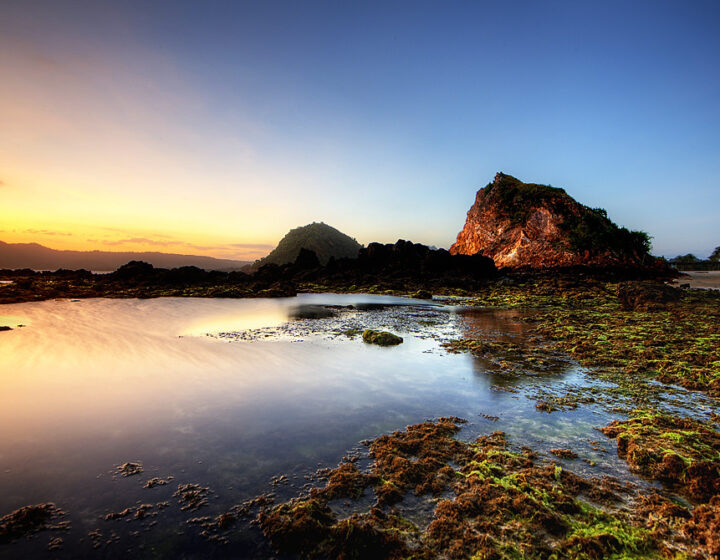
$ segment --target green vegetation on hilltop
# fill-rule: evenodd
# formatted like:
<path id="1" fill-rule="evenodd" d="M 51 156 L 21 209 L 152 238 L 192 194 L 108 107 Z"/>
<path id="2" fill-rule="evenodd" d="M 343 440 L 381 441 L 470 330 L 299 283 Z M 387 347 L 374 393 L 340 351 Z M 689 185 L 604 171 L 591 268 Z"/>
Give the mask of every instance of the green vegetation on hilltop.
<path id="1" fill-rule="evenodd" d="M 361 245 L 353 238 L 322 222 L 313 222 L 312 224 L 292 229 L 286 234 L 275 249 L 269 255 L 253 263 L 253 269 L 257 269 L 264 265 L 273 263 L 279 265 L 292 263 L 296 260 L 301 249 L 306 249 L 315 252 L 321 264 L 325 265 L 331 257 L 336 259 L 343 258 L 356 258 Z"/>
<path id="2" fill-rule="evenodd" d="M 534 208 L 541 204 L 556 205 L 560 202 L 567 204 L 574 201 L 563 189 L 541 184 L 525 183 L 509 175 L 499 173 L 496 177 L 494 182 L 487 185 L 486 190 L 486 196 L 497 197 L 503 209 L 514 224 L 524 224 Z"/>
<path id="3" fill-rule="evenodd" d="M 513 224 L 525 224 L 538 206 L 543 206 L 563 217 L 563 227 L 566 231 L 570 247 L 575 251 L 587 251 L 594 253 L 609 251 L 624 257 L 642 257 L 648 254 L 651 248 L 650 237 L 647 233 L 640 231 L 631 231 L 626 228 L 618 226 L 608 218 L 606 210 L 599 208 L 594 209 L 583 205 L 574 200 L 564 189 L 541 184 L 525 183 L 511 176 L 499 173 L 494 181 L 486 187 L 486 197 L 496 198 L 500 207 Z"/>

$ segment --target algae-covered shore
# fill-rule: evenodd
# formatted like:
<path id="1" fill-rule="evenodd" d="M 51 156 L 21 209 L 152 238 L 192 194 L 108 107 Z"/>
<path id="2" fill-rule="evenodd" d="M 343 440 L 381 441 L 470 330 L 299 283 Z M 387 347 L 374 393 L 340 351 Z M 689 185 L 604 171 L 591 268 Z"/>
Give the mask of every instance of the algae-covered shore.
<path id="1" fill-rule="evenodd" d="M 669 287 L 664 282 L 591 275 L 521 273 L 490 278 L 472 289 L 395 282 L 361 286 L 325 285 L 310 280 L 296 285 L 301 292 L 367 292 L 414 295 L 422 300 L 397 300 L 402 306 L 316 303 L 288 311 L 288 321 L 269 329 L 219 330 L 209 339 L 239 344 L 273 344 L 273 339 L 303 342 L 319 337 L 374 358 L 363 367 L 374 369 L 400 352 L 422 359 L 421 352 L 433 352 L 432 369 L 456 358 L 471 357 L 475 378 L 490 401 L 458 400 L 451 392 L 469 393 L 467 386 L 450 387 L 451 369 L 439 384 L 427 386 L 433 398 L 408 417 L 415 421 L 384 420 L 362 433 L 373 434 L 339 463 L 303 470 L 304 484 L 292 482 L 298 473 L 278 471 L 265 487 L 254 486 L 255 494 L 237 494 L 200 475 L 190 478 L 179 471 L 143 471 L 143 462 L 123 458 L 122 473 L 134 466 L 127 480 L 155 499 L 123 500 L 86 532 L 96 554 L 128 549 L 122 532 L 108 534 L 109 527 L 135 526 L 151 535 L 155 527 L 183 526 L 200 540 L 194 552 L 201 555 L 320 558 L 712 558 L 720 556 L 720 445 L 718 396 L 720 384 L 720 293 Z M 55 498 L 2 513 L 3 550 L 11 552 L 29 536 L 47 535 L 47 554 L 73 550 L 65 525 L 42 515 L 64 510 L 72 517 L 73 508 Z M 383 348 L 361 342 L 367 330 L 402 335 L 403 344 Z M 419 370 L 402 381 L 409 399 L 430 371 Z M 148 555 L 157 554 L 163 537 L 150 537 Z M 381 386 L 372 386 L 372 399 L 383 393 Z M 457 416 L 436 415 L 441 410 Z"/>
<path id="2" fill-rule="evenodd" d="M 503 432 L 492 432 L 466 442 L 453 438 L 464 420 L 452 418 L 416 425 L 369 442 L 370 467 L 363 471 L 347 462 L 326 474 L 327 484 L 298 499 L 262 512 L 259 518 L 263 531 L 279 551 L 310 558 L 338 557 L 347 558 L 718 558 L 720 554 L 720 439 L 717 400 L 702 403 L 704 421 L 674 414 L 671 393 L 674 384 L 717 397 L 720 391 L 720 293 L 692 290 L 677 290 L 652 282 L 608 282 L 590 279 L 528 277 L 494 284 L 464 304 L 485 308 L 526 309 L 522 318 L 528 337 L 521 346 L 477 332 L 443 343 L 450 352 L 470 352 L 493 363 L 502 376 L 539 369 L 563 353 L 588 367 L 589 374 L 608 385 L 572 389 L 563 394 L 539 394 L 538 411 L 548 412 L 600 405 L 621 418 L 597 429 L 617 442 L 617 453 L 639 477 L 659 483 L 651 489 L 624 486 L 611 476 L 596 478 L 576 475 L 572 468 L 547 459 L 538 463 L 536 449 L 514 447 Z M 393 506 L 410 496 L 428 496 L 436 506 L 426 525 L 411 522 Z M 342 516 L 327 505 L 334 499 L 354 499 L 370 493 L 365 512 Z M 549 451 L 560 458 L 577 459 L 576 452 L 562 448 Z M 694 399 L 691 391 L 682 399 Z"/>

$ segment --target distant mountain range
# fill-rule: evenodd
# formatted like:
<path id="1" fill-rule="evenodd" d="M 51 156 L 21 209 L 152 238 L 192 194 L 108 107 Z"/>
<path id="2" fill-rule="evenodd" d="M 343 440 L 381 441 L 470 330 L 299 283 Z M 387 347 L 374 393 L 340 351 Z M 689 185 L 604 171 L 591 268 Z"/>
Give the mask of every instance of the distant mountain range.
<path id="1" fill-rule="evenodd" d="M 207 270 L 240 270 L 251 262 L 202 256 L 155 252 L 122 252 L 55 250 L 36 243 L 21 243 L 13 244 L 0 241 L 0 269 L 17 269 L 28 268 L 37 270 L 82 269 L 97 271 L 113 271 L 132 260 L 147 262 L 158 268 L 175 268 L 183 266 L 194 266 Z"/>
<path id="2" fill-rule="evenodd" d="M 278 245 L 270 254 L 254 263 L 251 268 L 255 270 L 266 264 L 275 264 L 280 265 L 295 262 L 301 249 L 307 249 L 315 252 L 321 264 L 325 265 L 331 257 L 336 259 L 343 258 L 356 258 L 362 245 L 353 238 L 322 222 L 313 222 L 313 223 L 290 230 L 283 238 Z"/>

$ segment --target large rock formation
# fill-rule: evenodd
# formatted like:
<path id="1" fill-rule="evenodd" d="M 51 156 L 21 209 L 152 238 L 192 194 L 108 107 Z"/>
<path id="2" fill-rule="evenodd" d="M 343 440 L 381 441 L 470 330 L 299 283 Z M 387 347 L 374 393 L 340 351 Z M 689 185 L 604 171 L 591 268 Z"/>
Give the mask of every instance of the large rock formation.
<path id="1" fill-rule="evenodd" d="M 450 249 L 450 253 L 471 255 L 480 253 L 493 259 L 497 267 L 521 267 L 538 268 L 580 266 L 621 266 L 626 267 L 649 266 L 656 261 L 648 253 L 650 247 L 649 238 L 644 232 L 632 231 L 619 227 L 607 218 L 605 210 L 589 208 L 577 202 L 562 189 L 538 184 L 526 184 L 509 175 L 498 173 L 493 182 L 478 191 L 473 205 L 468 212 L 465 226 Z"/>
<path id="2" fill-rule="evenodd" d="M 278 245 L 270 254 L 254 263 L 251 269 L 256 270 L 265 265 L 272 264 L 282 265 L 295 262 L 302 249 L 314 252 L 322 265 L 326 264 L 330 258 L 356 258 L 362 246 L 353 238 L 322 222 L 313 222 L 313 223 L 290 230 L 283 238 Z"/>

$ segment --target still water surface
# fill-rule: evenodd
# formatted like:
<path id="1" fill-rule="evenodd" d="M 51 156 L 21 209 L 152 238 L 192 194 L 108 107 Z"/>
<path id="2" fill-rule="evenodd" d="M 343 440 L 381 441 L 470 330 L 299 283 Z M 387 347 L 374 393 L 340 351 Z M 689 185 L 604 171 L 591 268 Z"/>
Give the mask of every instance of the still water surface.
<path id="1" fill-rule="evenodd" d="M 27 504 L 53 502 L 66 511 L 73 528 L 67 533 L 41 533 L 31 541 L 0 546 L 0 557 L 217 557 L 250 558 L 270 555 L 254 527 L 239 527 L 226 546 L 206 541 L 186 520 L 197 515 L 215 515 L 255 495 L 273 490 L 282 500 L 298 493 L 306 482 L 305 476 L 320 467 L 333 467 L 352 449 L 363 449 L 359 442 L 431 418 L 453 414 L 470 420 L 459 436 L 467 438 L 497 430 L 507 431 L 513 444 L 545 449 L 562 445 L 593 456 L 589 440 L 603 438 L 592 429 L 610 419 L 601 409 L 586 408 L 551 415 L 539 412 L 528 394 L 534 387 L 584 383 L 584 373 L 571 363 L 561 363 L 542 375 L 503 377 L 469 354 L 449 354 L 440 348 L 439 340 L 460 336 L 469 330 L 522 342 L 524 325 L 512 312 L 458 313 L 457 307 L 382 296 L 325 294 L 266 300 L 164 298 L 147 300 L 62 300 L 1 306 L 0 325 L 23 326 L 0 334 L 0 516 Z M 195 513 L 181 512 L 172 494 L 179 484 L 191 482 L 212 488 L 210 505 Z M 347 328 L 389 327 L 406 339 L 399 347 L 382 348 L 364 344 L 360 338 L 339 334 Z M 171 505 L 150 521 L 103 521 L 104 514 L 137 504 L 166 501 Z M 112 468 L 127 461 L 142 462 L 144 473 L 126 478 L 112 476 Z M 611 451 L 594 468 L 593 475 L 626 469 Z M 168 486 L 143 489 L 146 479 L 173 476 Z M 316 310 L 328 305 L 333 317 L 309 318 L 304 309 Z M 59 535 L 65 540 L 60 551 L 47 551 L 48 540 Z M 98 529 L 102 535 L 101 547 L 95 549 L 87 533 Z M 287 473 L 290 483 L 271 487 L 271 477 Z"/>

